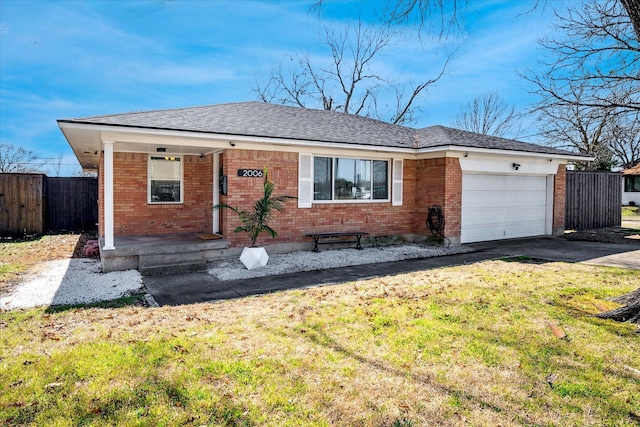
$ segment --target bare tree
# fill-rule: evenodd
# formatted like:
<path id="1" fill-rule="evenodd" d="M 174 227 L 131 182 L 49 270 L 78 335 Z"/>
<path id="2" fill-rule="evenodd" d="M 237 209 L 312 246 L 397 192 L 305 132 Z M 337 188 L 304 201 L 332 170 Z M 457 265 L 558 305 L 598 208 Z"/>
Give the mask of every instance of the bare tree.
<path id="1" fill-rule="evenodd" d="M 531 111 L 539 113 L 539 121 L 543 134 L 552 145 L 568 148 L 596 157 L 590 169 L 606 169 L 616 164 L 627 164 L 637 159 L 637 137 L 632 136 L 640 111 L 640 46 L 629 17 L 620 3 L 615 0 L 588 0 L 579 7 L 569 7 L 564 15 L 556 13 L 556 26 L 561 36 L 540 41 L 548 54 L 549 60 L 543 63 L 543 72 L 535 73 L 530 71 L 522 76 L 534 86 L 532 91 L 540 98 Z"/>
<path id="2" fill-rule="evenodd" d="M 439 17 L 440 24 L 439 31 L 441 36 L 448 33 L 453 28 L 460 28 L 461 16 L 469 4 L 469 0 L 396 0 L 390 2 L 390 7 L 384 15 L 387 22 L 415 24 L 419 25 L 421 29 L 427 28 L 427 23 L 432 21 L 434 16 Z M 629 18 L 637 39 L 640 40 L 640 2 L 636 0 L 618 0 Z M 542 5 L 546 7 L 549 1 L 537 0 L 532 5 L 530 10 L 534 11 Z M 316 0 L 313 4 L 311 10 L 321 11 L 324 0 Z M 433 24 L 429 24 L 429 29 L 433 30 Z"/>
<path id="3" fill-rule="evenodd" d="M 97 172 L 88 172 L 81 169 L 80 170 L 73 171 L 75 172 L 70 176 L 78 177 L 95 178 L 97 178 Z"/>
<path id="4" fill-rule="evenodd" d="M 541 134 L 549 146 L 568 150 L 595 157 L 595 161 L 585 166 L 576 165 L 585 170 L 609 170 L 615 165 L 614 154 L 611 148 L 614 123 L 619 116 L 614 115 L 611 109 L 584 106 L 580 105 L 581 93 L 581 88 L 573 88 L 571 96 L 577 101 L 571 104 L 561 105 L 553 103 L 549 105 L 542 105 L 537 108 L 538 118 Z"/>
<path id="5" fill-rule="evenodd" d="M 557 148 L 565 149 L 594 157 L 594 161 L 587 164 L 576 164 L 576 168 L 580 170 L 609 171 L 618 163 L 615 158 L 615 154 L 611 147 L 610 134 L 607 130 L 608 124 L 608 115 L 604 115 L 587 113 L 576 108 L 571 116 L 569 110 L 550 110 L 546 111 L 547 120 L 557 116 L 556 123 L 552 126 L 547 121 L 547 127 L 542 127 L 542 134 L 546 139 L 546 144 Z"/>
<path id="6" fill-rule="evenodd" d="M 614 320 L 620 322 L 628 322 L 640 325 L 640 287 L 634 291 L 611 299 L 612 301 L 622 305 L 621 307 L 598 314 L 597 317 Z"/>
<path id="7" fill-rule="evenodd" d="M 396 24 L 417 25 L 421 33 L 436 34 L 441 39 L 445 38 L 452 32 L 460 31 L 463 27 L 462 18 L 468 5 L 468 0 L 397 0 L 392 3 L 386 14 L 387 22 Z"/>
<path id="8" fill-rule="evenodd" d="M 63 163 L 62 162 L 63 155 L 61 154 L 54 158 L 48 159 L 47 163 L 50 167 L 52 172 L 52 175 L 57 177 L 60 176 L 61 171 Z"/>
<path id="9" fill-rule="evenodd" d="M 517 121 L 519 117 L 513 106 L 509 107 L 501 97 L 495 92 L 488 92 L 478 96 L 461 107 L 453 123 L 453 127 L 485 135 L 492 135 L 502 137 L 508 135 L 514 138 L 518 137 L 520 133 L 520 127 Z"/>
<path id="10" fill-rule="evenodd" d="M 640 45 L 632 24 L 625 10 L 617 0 L 600 1 L 596 0 L 588 0 L 580 7 L 569 7 L 564 14 L 556 13 L 556 28 L 563 38 L 548 38 L 541 41 L 541 45 L 548 51 L 549 60 L 541 64 L 545 70 L 539 73 L 529 72 L 523 76 L 532 83 L 545 104 L 569 105 L 577 102 L 571 95 L 572 88 L 579 86 L 583 89 L 579 105 L 590 107 L 615 109 L 616 114 L 634 113 L 640 111 Z"/>
<path id="11" fill-rule="evenodd" d="M 619 162 L 619 166 L 625 169 L 631 168 L 640 162 L 640 113 L 633 115 L 617 116 L 617 120 L 613 121 L 608 128 L 610 134 L 609 138 L 610 148 Z"/>
<path id="12" fill-rule="evenodd" d="M 330 52 L 330 63 L 323 66 L 318 65 L 306 54 L 289 58 L 293 66 L 285 69 L 282 65 L 272 71 L 266 83 L 257 81 L 253 90 L 261 101 L 270 102 L 331 110 L 380 119 L 397 124 L 411 123 L 418 108 L 416 101 L 425 93 L 429 86 L 438 81 L 443 75 L 452 55 L 448 55 L 439 71 L 434 77 L 426 78 L 418 83 L 394 83 L 376 70 L 375 61 L 394 44 L 396 33 L 388 26 L 366 27 L 359 21 L 356 26 L 348 26 L 343 31 L 326 30 L 326 45 Z M 385 101 L 389 98 L 394 98 L 393 106 Z"/>
<path id="13" fill-rule="evenodd" d="M 630 19 L 636 35 L 636 39 L 640 40 L 640 3 L 636 0 L 620 0 L 621 3 Z"/>
<path id="14" fill-rule="evenodd" d="M 417 23 L 421 28 L 425 28 L 426 24 L 431 22 L 429 29 L 434 30 L 433 16 L 439 17 L 439 26 L 435 28 L 440 31 L 440 37 L 446 34 L 453 28 L 460 29 L 462 16 L 470 3 L 473 4 L 473 1 L 465 0 L 395 0 L 392 4 L 390 9 L 386 15 L 388 20 L 392 22 L 413 24 Z M 629 19 L 634 31 L 636 39 L 640 41 L 640 2 L 637 0 L 615 0 L 624 10 L 625 14 Z M 539 9 L 540 5 L 545 8 L 551 2 L 543 0 L 536 0 L 532 5 L 531 10 Z M 322 4 L 322 0 L 317 0 L 316 7 Z"/>
<path id="15" fill-rule="evenodd" d="M 441 40 L 445 39 L 450 33 L 462 30 L 462 18 L 468 5 L 468 0 L 396 0 L 384 2 L 384 9 L 380 11 L 381 15 L 381 22 L 386 24 L 411 26 L 418 28 L 420 35 L 424 34 L 435 35 Z M 325 3 L 325 0 L 315 0 L 311 7 L 312 11 L 321 14 Z"/>
<path id="16" fill-rule="evenodd" d="M 431 33 L 436 32 L 442 37 L 447 34 L 453 29 L 460 29 L 464 13 L 469 5 L 469 0 L 397 0 L 389 2 L 388 8 L 384 14 L 384 18 L 387 22 L 414 25 L 418 25 L 421 30 L 427 30 Z M 640 40 L 640 2 L 636 0 L 618 0 L 629 18 L 637 39 Z M 531 10 L 537 10 L 542 4 L 544 8 L 551 2 L 543 0 L 537 0 L 532 3 Z M 321 11 L 325 0 L 316 0 L 311 7 L 312 10 Z M 434 22 L 434 17 L 440 18 Z"/>
<path id="17" fill-rule="evenodd" d="M 38 158 L 36 154 L 21 147 L 17 147 L 9 144 L 0 143 L 0 172 L 7 173 L 20 173 L 35 172 L 39 171 L 40 162 L 35 162 Z"/>

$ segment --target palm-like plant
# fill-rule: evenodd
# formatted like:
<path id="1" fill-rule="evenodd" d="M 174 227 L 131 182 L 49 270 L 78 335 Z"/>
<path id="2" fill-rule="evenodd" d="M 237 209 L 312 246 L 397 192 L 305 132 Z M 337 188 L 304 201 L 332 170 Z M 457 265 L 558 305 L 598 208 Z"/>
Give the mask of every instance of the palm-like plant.
<path id="1" fill-rule="evenodd" d="M 243 225 L 236 227 L 234 232 L 246 232 L 249 236 L 251 240 L 251 246 L 256 248 L 256 242 L 260 234 L 265 231 L 269 233 L 273 239 L 279 234 L 272 228 L 268 224 L 275 210 L 282 213 L 285 209 L 284 202 L 288 199 L 296 199 L 296 197 L 283 195 L 281 196 L 273 196 L 275 185 L 268 177 L 267 169 L 265 167 L 264 172 L 264 193 L 262 197 L 256 201 L 251 211 L 241 210 L 238 207 L 234 207 L 223 203 L 215 205 L 213 209 L 220 209 L 224 208 L 232 210 L 238 214 Z"/>

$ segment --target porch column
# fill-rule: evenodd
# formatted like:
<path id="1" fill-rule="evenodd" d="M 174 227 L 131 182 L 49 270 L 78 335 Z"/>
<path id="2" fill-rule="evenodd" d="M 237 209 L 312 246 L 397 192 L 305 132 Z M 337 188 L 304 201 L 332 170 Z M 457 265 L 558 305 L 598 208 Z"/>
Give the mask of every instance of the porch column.
<path id="1" fill-rule="evenodd" d="M 216 205 L 220 203 L 219 182 L 220 155 L 220 153 L 214 153 L 213 156 L 213 205 Z M 213 227 L 212 232 L 217 234 L 220 230 L 219 227 L 220 209 L 213 209 Z"/>
<path id="2" fill-rule="evenodd" d="M 105 243 L 102 249 L 105 250 L 115 250 L 114 241 L 114 212 L 113 161 L 113 149 L 114 141 L 104 141 L 104 223 Z"/>

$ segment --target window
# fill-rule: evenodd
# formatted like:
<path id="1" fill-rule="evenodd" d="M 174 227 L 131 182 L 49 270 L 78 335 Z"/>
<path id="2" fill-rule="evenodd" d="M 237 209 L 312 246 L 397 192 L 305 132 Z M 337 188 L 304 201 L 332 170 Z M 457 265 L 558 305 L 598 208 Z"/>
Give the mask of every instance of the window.
<path id="1" fill-rule="evenodd" d="M 314 200 L 332 200 L 332 159 L 323 157 L 314 157 Z"/>
<path id="2" fill-rule="evenodd" d="M 150 156 L 149 161 L 148 173 L 149 177 L 149 193 L 148 203 L 180 203 L 183 201 L 182 190 L 182 166 L 181 157 L 171 156 Z"/>
<path id="3" fill-rule="evenodd" d="M 624 191 L 627 192 L 640 192 L 640 176 L 625 176 L 624 178 L 625 182 Z"/>
<path id="4" fill-rule="evenodd" d="M 356 201 L 389 200 L 389 160 L 374 160 L 346 158 L 314 157 L 313 168 L 313 201 Z"/>

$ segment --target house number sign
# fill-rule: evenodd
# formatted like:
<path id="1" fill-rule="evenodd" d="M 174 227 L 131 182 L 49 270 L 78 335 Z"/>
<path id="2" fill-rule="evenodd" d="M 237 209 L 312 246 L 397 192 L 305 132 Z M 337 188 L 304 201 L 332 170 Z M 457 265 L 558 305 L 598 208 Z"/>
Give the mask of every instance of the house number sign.
<path id="1" fill-rule="evenodd" d="M 259 169 L 238 169 L 238 176 L 243 177 L 263 177 L 264 173 L 263 170 Z"/>

